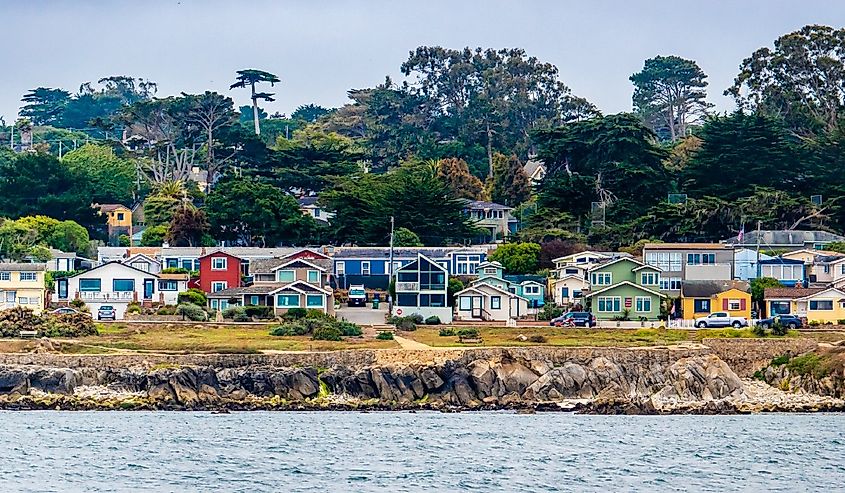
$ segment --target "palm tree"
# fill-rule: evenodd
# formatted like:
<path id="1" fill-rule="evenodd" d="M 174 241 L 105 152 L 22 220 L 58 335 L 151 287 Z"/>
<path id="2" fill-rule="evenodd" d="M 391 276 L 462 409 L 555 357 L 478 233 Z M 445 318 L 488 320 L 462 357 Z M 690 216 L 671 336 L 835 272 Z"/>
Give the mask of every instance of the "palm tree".
<path id="1" fill-rule="evenodd" d="M 230 90 L 236 88 L 245 88 L 248 84 L 251 89 L 251 98 L 252 102 L 255 131 L 256 135 L 260 135 L 258 104 L 258 99 L 274 102 L 273 93 L 256 93 L 255 84 L 259 82 L 269 82 L 272 86 L 281 80 L 276 75 L 263 71 L 254 69 L 238 70 L 237 82 L 230 86 Z"/>

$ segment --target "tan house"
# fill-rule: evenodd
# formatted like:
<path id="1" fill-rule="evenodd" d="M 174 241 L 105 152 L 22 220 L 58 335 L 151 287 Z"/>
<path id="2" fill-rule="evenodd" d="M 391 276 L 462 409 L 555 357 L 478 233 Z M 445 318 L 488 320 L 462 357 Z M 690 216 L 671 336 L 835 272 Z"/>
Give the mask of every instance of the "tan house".
<path id="1" fill-rule="evenodd" d="M 106 219 L 106 223 L 108 231 L 109 243 L 117 246 L 120 235 L 126 235 L 131 238 L 133 234 L 132 212 L 130 208 L 120 204 L 101 204 L 95 206 Z"/>
<path id="2" fill-rule="evenodd" d="M 46 303 L 46 296 L 45 279 L 46 265 L 35 263 L 0 263 L 0 306 L 3 310 L 18 307 L 30 308 L 34 313 L 41 313 Z"/>

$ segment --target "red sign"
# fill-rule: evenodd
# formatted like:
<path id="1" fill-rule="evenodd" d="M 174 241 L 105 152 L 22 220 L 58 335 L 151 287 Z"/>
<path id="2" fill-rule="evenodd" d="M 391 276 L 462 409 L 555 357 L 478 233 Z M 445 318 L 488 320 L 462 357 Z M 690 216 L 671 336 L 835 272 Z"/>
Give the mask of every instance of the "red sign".
<path id="1" fill-rule="evenodd" d="M 633 303 L 633 301 L 631 297 L 626 297 L 625 300 L 625 307 L 627 308 L 631 308 Z"/>
<path id="2" fill-rule="evenodd" d="M 401 308 L 396 310 L 396 314 L 401 316 L 403 312 Z"/>

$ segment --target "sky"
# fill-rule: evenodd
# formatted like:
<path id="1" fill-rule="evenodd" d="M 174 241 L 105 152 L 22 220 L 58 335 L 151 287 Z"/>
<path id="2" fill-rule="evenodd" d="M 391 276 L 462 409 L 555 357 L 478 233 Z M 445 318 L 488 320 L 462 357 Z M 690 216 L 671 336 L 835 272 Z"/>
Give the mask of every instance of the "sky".
<path id="1" fill-rule="evenodd" d="M 663 0 L 499 1 L 424 0 L 415 2 L 396 0 L 249 1 L 185 0 L 106 1 L 98 0 L 0 0 L 0 116 L 13 121 L 25 91 L 39 86 L 58 87 L 75 92 L 81 83 L 113 75 L 142 77 L 159 83 L 158 96 L 214 90 L 232 96 L 237 105 L 249 104 L 248 90 L 228 90 L 238 69 L 257 68 L 277 74 L 283 82 L 268 91 L 276 92 L 276 102 L 261 105 L 270 112 L 290 113 L 301 104 L 313 103 L 332 108 L 347 103 L 346 90 L 377 85 L 388 75 L 402 81 L 399 67 L 416 46 L 524 48 L 528 54 L 558 66 L 562 82 L 607 114 L 630 110 L 633 89 L 628 77 L 641 69 L 645 59 L 658 55 L 676 55 L 695 60 L 709 76 L 708 98 L 720 112 L 734 109 L 733 100 L 722 95 L 737 73 L 739 64 L 755 50 L 809 23 L 845 27 L 845 0 Z"/>

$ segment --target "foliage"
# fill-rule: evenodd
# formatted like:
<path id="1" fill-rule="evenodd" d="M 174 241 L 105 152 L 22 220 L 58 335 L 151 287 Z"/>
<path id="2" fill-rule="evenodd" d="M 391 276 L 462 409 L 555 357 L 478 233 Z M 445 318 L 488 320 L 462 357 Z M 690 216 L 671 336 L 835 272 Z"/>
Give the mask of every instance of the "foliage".
<path id="1" fill-rule="evenodd" d="M 138 177 L 134 164 L 126 158 L 117 156 L 112 148 L 104 145 L 86 144 L 64 155 L 62 162 L 72 172 L 84 177 L 90 186 L 92 193 L 91 202 L 102 204 L 116 204 L 131 205 L 134 200 L 138 185 Z"/>
<path id="2" fill-rule="evenodd" d="M 192 321 L 206 321 L 208 318 L 208 313 L 202 308 L 204 307 L 188 302 L 180 302 L 176 309 L 176 314 L 180 315 Z"/>
<path id="3" fill-rule="evenodd" d="M 244 307 L 244 313 L 249 317 L 254 317 L 260 319 L 270 319 L 274 317 L 274 309 L 272 306 L 258 305 L 249 305 Z"/>
<path id="4" fill-rule="evenodd" d="M 362 336 L 363 332 L 359 325 L 344 320 L 340 320 L 335 323 L 335 325 L 344 337 L 358 337 Z"/>
<path id="5" fill-rule="evenodd" d="M 203 307 L 207 305 L 207 297 L 205 293 L 201 290 L 197 288 L 191 288 L 186 291 L 178 294 L 178 301 L 180 304 L 187 303 Z"/>
<path id="6" fill-rule="evenodd" d="M 551 303 L 546 303 L 537 314 L 537 319 L 542 321 L 546 321 L 551 320 L 560 316 L 564 314 L 564 309 Z"/>
<path id="7" fill-rule="evenodd" d="M 285 313 L 284 318 L 287 320 L 294 320 L 298 319 L 305 318 L 308 314 L 307 310 L 303 308 L 291 308 Z"/>
<path id="8" fill-rule="evenodd" d="M 437 316 L 431 316 L 425 319 L 425 324 L 428 325 L 440 325 L 441 321 L 439 317 Z"/>
<path id="9" fill-rule="evenodd" d="M 546 343 L 548 339 L 544 336 L 539 334 L 534 334 L 530 336 L 527 338 L 528 342 L 537 343 Z"/>
<path id="10" fill-rule="evenodd" d="M 751 280 L 750 285 L 750 291 L 752 299 L 756 304 L 761 305 L 764 300 L 764 292 L 766 288 L 778 288 L 784 286 L 776 279 L 768 277 L 763 277 L 761 278 L 756 278 Z"/>
<path id="11" fill-rule="evenodd" d="M 161 270 L 162 275 L 163 274 L 190 274 L 189 270 L 182 267 L 168 267 Z"/>
<path id="12" fill-rule="evenodd" d="M 48 247 L 68 252 L 86 253 L 90 242 L 87 230 L 73 221 L 60 221 L 44 216 L 26 216 L 15 221 L 0 219 L 0 254 L 5 258 L 19 261 L 28 256 L 36 257 L 40 261 L 48 261 L 51 257 Z"/>
<path id="13" fill-rule="evenodd" d="M 786 365 L 787 369 L 793 374 L 798 375 L 811 375 L 818 379 L 823 378 L 829 374 L 831 369 L 831 365 L 828 358 L 812 352 L 793 357 Z"/>
<path id="14" fill-rule="evenodd" d="M 516 207 L 529 199 L 531 192 L 531 185 L 521 163 L 516 155 L 506 156 L 497 152 L 493 157 L 493 174 L 490 186 L 490 195 L 493 202 L 512 207 Z"/>
<path id="15" fill-rule="evenodd" d="M 379 332 L 376 336 L 375 339 L 380 340 L 394 340 L 394 335 L 392 332 L 386 331 L 381 331 L 383 332 Z"/>
<path id="16" fill-rule="evenodd" d="M 447 158 L 436 161 L 436 165 L 438 177 L 445 183 L 455 197 L 473 200 L 482 200 L 485 195 L 483 182 L 471 173 L 466 161 L 459 158 Z"/>
<path id="17" fill-rule="evenodd" d="M 150 226 L 143 230 L 141 237 L 141 246 L 162 246 L 168 235 L 168 227 L 165 225 L 157 225 L 155 226 Z"/>
<path id="18" fill-rule="evenodd" d="M 463 282 L 459 279 L 454 277 L 450 277 L 448 281 L 447 290 L 447 302 L 448 306 L 455 306 L 455 294 L 463 290 L 465 286 Z"/>
<path id="19" fill-rule="evenodd" d="M 500 245 L 487 257 L 491 261 L 496 261 L 502 264 L 505 271 L 509 274 L 528 274 L 535 273 L 539 267 L 539 259 L 541 248 L 539 244 L 533 243 L 510 243 Z"/>
<path id="20" fill-rule="evenodd" d="M 588 247 L 581 242 L 574 240 L 551 239 L 540 244 L 539 263 L 539 268 L 553 268 L 555 259 L 583 251 Z"/>
<path id="21" fill-rule="evenodd" d="M 183 203 L 183 205 L 174 211 L 165 238 L 170 246 L 181 247 L 194 247 L 213 242 L 207 240 L 210 227 L 205 213 L 202 209 L 198 209 L 194 206 Z"/>
<path id="22" fill-rule="evenodd" d="M 58 315 L 48 314 L 36 315 L 31 309 L 23 307 L 16 307 L 0 311 L 0 337 L 19 337 L 21 331 L 37 331 L 39 337 L 79 337 L 98 334 L 92 318 L 88 315 L 83 313 Z"/>
<path id="23" fill-rule="evenodd" d="M 414 331 L 417 329 L 417 325 L 423 323 L 422 317 L 417 314 L 412 315 L 400 317 L 396 316 L 391 316 L 388 322 L 394 325 L 397 330 L 406 331 Z"/>
<path id="24" fill-rule="evenodd" d="M 414 232 L 407 228 L 402 227 L 395 230 L 393 242 L 394 246 L 399 247 L 420 247 L 424 246 L 421 240 Z"/>
<path id="25" fill-rule="evenodd" d="M 338 320 L 332 316 L 318 311 L 307 316 L 298 317 L 270 330 L 270 335 L 277 336 L 300 336 L 311 334 L 313 339 L 318 340 L 340 341 L 342 337 L 359 337 L 363 333 L 359 325 L 343 320 Z"/>
<path id="26" fill-rule="evenodd" d="M 454 328 L 450 327 L 444 327 L 439 330 L 439 336 L 442 337 L 450 337 L 455 335 L 456 333 Z"/>
<path id="27" fill-rule="evenodd" d="M 457 331 L 457 335 L 462 338 L 470 338 L 470 339 L 479 337 L 479 333 L 478 329 L 474 328 L 462 328 Z"/>

